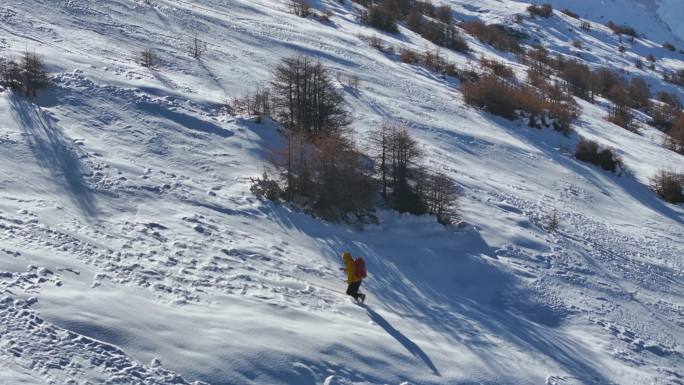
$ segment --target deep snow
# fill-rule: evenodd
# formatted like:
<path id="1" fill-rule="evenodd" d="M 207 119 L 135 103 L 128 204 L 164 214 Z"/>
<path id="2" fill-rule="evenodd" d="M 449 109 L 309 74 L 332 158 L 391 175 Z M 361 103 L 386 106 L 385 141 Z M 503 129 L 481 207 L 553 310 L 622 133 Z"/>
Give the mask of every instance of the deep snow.
<path id="1" fill-rule="evenodd" d="M 18 54 L 28 47 L 44 55 L 55 78 L 55 86 L 32 102 L 7 91 L 0 93 L 0 383 L 130 383 L 165 384 L 201 381 L 213 384 L 542 384 L 681 384 L 684 376 L 684 260 L 684 209 L 661 201 L 647 189 L 648 179 L 662 166 L 684 170 L 684 158 L 663 148 L 661 132 L 644 125 L 639 135 L 605 122 L 605 108 L 580 101 L 583 113 L 574 125 L 578 133 L 618 150 L 628 169 L 618 177 L 573 159 L 571 150 L 578 139 L 497 118 L 465 106 L 456 83 L 372 49 L 360 36 L 378 35 L 389 44 L 423 49 L 428 43 L 407 30 L 393 37 L 360 25 L 354 6 L 333 1 L 315 2 L 316 10 L 332 9 L 331 25 L 289 15 L 286 2 L 266 1 L 126 1 L 4 1 L 0 6 L 0 54 Z M 267 82 L 271 68 L 283 57 L 296 54 L 312 55 L 343 76 L 359 75 L 358 91 L 341 84 L 360 137 L 387 118 L 403 121 L 431 155 L 429 162 L 455 178 L 464 192 L 460 207 L 466 227 L 445 229 L 432 219 L 379 211 L 380 224 L 363 227 L 328 223 L 252 197 L 248 178 L 261 174 L 270 148 L 280 144 L 275 126 L 225 114 L 222 102 Z M 683 68 L 682 55 L 661 49 L 661 39 L 672 37 L 659 23 L 602 2 L 572 2 L 568 7 L 595 22 L 602 11 L 645 32 L 624 56 L 616 53 L 618 38 L 596 23 L 591 32 L 581 32 L 578 21 L 560 14 L 549 20 L 526 20 L 521 26 L 554 51 L 572 53 L 571 39 L 583 39 L 581 57 L 596 66 L 603 65 L 647 77 L 653 89 L 684 92 L 660 81 L 658 73 L 633 69 L 634 55 L 656 54 L 659 68 Z M 346 249 L 367 259 L 370 274 L 363 287 L 369 293 L 368 306 L 360 307 L 345 298 L 339 256 Z M 528 4 L 511 1 L 455 1 L 451 1 L 456 17 L 508 22 Z M 442 51 L 462 67 L 482 55 L 515 60 L 469 38 L 475 52 L 469 57 Z M 164 65 L 152 72 L 135 63 L 139 51 L 150 46 L 158 50 Z M 195 32 L 208 42 L 208 53 L 200 63 L 188 57 L 186 48 Z M 560 230 L 550 235 L 544 228 L 554 207 L 560 215 Z"/>

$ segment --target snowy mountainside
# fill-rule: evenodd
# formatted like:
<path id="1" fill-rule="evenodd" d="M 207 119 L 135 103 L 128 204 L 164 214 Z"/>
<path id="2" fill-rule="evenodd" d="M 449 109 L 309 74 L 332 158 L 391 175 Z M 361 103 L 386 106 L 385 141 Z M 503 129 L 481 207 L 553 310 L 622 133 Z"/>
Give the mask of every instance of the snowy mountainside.
<path id="1" fill-rule="evenodd" d="M 650 40 L 662 43 L 666 41 L 681 43 L 684 38 L 684 32 L 681 28 L 681 24 L 677 21 L 684 13 L 684 4 L 677 0 L 599 0 L 595 1 L 583 0 L 553 0 L 543 2 L 551 4 L 557 9 L 570 9 L 584 19 L 604 24 L 610 21 L 620 24 L 626 24 L 631 26 Z"/>
<path id="2" fill-rule="evenodd" d="M 617 149 L 627 168 L 619 177 L 577 160 L 571 154 L 579 136 L 529 128 L 521 121 L 510 122 L 464 105 L 457 83 L 373 49 L 362 37 L 377 35 L 387 44 L 422 50 L 430 43 L 402 27 L 399 35 L 384 34 L 360 24 L 358 6 L 334 1 L 311 2 L 317 11 L 331 10 L 331 24 L 290 15 L 286 1 L 164 1 L 6 0 L 0 5 L 0 55 L 19 55 L 27 46 L 43 55 L 54 78 L 54 86 L 32 101 L 5 89 L 0 97 L 0 383 L 266 384 L 681 384 L 684 377 L 684 208 L 663 202 L 647 189 L 649 178 L 663 166 L 684 170 L 684 157 L 663 148 L 663 133 L 642 123 L 639 135 L 607 122 L 605 104 L 578 101 L 583 112 L 573 125 L 578 134 Z M 335 73 L 361 79 L 356 91 L 340 83 L 360 137 L 387 119 L 403 121 L 431 156 L 428 160 L 455 179 L 464 193 L 460 203 L 465 228 L 443 228 L 432 219 L 381 211 L 379 225 L 356 226 L 328 223 L 251 196 L 248 179 L 262 173 L 270 149 L 282 144 L 273 122 L 258 123 L 225 113 L 222 103 L 266 83 L 278 60 L 298 53 L 318 58 Z M 658 72 L 633 68 L 635 55 L 655 54 L 659 70 L 682 68 L 684 56 L 660 47 L 668 31 L 646 19 L 634 27 L 645 32 L 623 56 L 616 53 L 618 38 L 597 23 L 590 32 L 581 32 L 576 20 L 559 14 L 550 19 L 525 20 L 520 27 L 554 52 L 573 53 L 572 39 L 583 40 L 582 60 L 647 78 L 653 91 L 666 90 L 684 97 L 682 89 L 663 82 Z M 518 1 L 450 1 L 456 17 L 507 23 L 529 5 Z M 365 257 L 370 273 L 362 288 L 370 294 L 366 308 L 354 305 L 345 297 L 339 255 L 346 250 Z M 513 58 L 467 36 L 473 54 L 442 53 L 462 67 L 482 55 L 510 63 L 521 76 L 526 69 Z M 143 68 L 135 60 L 147 46 L 158 50 L 163 64 L 156 71 Z M 195 32 L 209 44 L 204 59 L 196 62 L 186 51 Z M 589 2 L 568 2 L 580 15 L 596 21 Z M 558 233 L 545 231 L 552 208 L 560 214 Z M 601 13 L 615 8 L 601 1 Z"/>

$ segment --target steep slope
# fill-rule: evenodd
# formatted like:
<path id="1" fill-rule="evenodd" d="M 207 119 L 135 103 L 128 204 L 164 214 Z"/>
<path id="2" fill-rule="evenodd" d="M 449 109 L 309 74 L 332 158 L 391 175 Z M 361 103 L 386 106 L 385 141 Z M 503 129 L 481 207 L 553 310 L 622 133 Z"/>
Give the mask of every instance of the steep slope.
<path id="1" fill-rule="evenodd" d="M 604 24 L 610 21 L 620 24 L 630 25 L 647 38 L 656 42 L 662 43 L 668 41 L 675 43 L 681 43 L 684 38 L 684 32 L 681 28 L 681 24 L 677 20 L 683 14 L 682 3 L 676 0 L 611 0 L 589 1 L 553 0 L 544 2 L 549 3 L 557 9 L 569 9 L 579 14 L 582 18 Z"/>
<path id="2" fill-rule="evenodd" d="M 429 43 L 409 31 L 391 37 L 359 24 L 356 6 L 323 0 L 314 7 L 333 11 L 330 25 L 290 15 L 283 1 L 125 1 L 5 1 L 0 7 L 0 45 L 6 53 L 19 54 L 28 46 L 43 54 L 55 75 L 55 86 L 32 102 L 8 91 L 0 92 L 0 319 L 0 383 L 110 383 L 313 384 L 385 383 L 456 384 L 632 384 L 681 382 L 684 338 L 683 209 L 661 201 L 647 189 L 648 178 L 664 165 L 684 170 L 684 158 L 661 147 L 663 133 L 643 125 L 641 136 L 606 122 L 604 107 L 579 101 L 584 112 L 575 124 L 578 133 L 617 148 L 628 170 L 619 177 L 575 160 L 570 150 L 578 139 L 500 119 L 464 105 L 455 82 L 371 48 L 360 36 L 378 35 L 387 43 L 422 49 Z M 467 226 L 455 229 L 435 225 L 434 219 L 380 212 L 380 224 L 363 227 L 328 223 L 252 197 L 248 178 L 261 174 L 270 149 L 281 144 L 275 125 L 227 115 L 222 102 L 267 83 L 271 69 L 281 58 L 298 54 L 312 55 L 343 76 L 359 75 L 358 90 L 340 83 L 360 136 L 386 119 L 403 120 L 422 143 L 433 164 L 457 180 L 464 192 L 460 207 Z M 657 52 L 661 68 L 680 68 L 684 63 L 651 40 L 638 39 L 633 52 L 615 57 L 616 38 L 604 27 L 585 33 L 567 30 L 575 21 L 561 16 L 548 20 L 525 20 L 524 28 L 554 51 L 571 52 L 569 41 L 579 36 L 591 50 L 587 62 L 627 70 L 635 55 Z M 370 274 L 364 285 L 369 294 L 368 307 L 358 307 L 345 298 L 338 254 L 345 250 L 367 258 Z M 455 16 L 504 22 L 527 7 L 521 2 L 479 2 L 478 7 L 454 0 Z M 507 61 L 523 72 L 515 59 L 471 39 L 472 57 L 444 52 L 462 67 L 481 54 Z M 153 72 L 135 63 L 139 50 L 155 47 L 164 63 Z M 187 56 L 187 47 L 195 32 L 209 43 L 206 57 L 200 62 Z M 554 207 L 562 218 L 559 232 L 550 235 L 544 229 Z M 643 71 L 654 89 L 683 92 L 661 82 L 656 72 Z"/>

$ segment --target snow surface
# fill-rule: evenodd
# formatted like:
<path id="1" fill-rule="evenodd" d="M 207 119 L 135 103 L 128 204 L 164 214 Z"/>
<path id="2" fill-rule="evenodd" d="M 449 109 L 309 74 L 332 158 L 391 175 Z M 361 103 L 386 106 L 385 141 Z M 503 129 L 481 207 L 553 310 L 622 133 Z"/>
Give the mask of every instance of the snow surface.
<path id="1" fill-rule="evenodd" d="M 557 10 L 569 9 L 576 13 L 582 18 L 604 24 L 610 21 L 620 24 L 624 24 L 634 27 L 638 33 L 656 42 L 662 43 L 668 41 L 676 44 L 684 43 L 684 29 L 680 20 L 684 15 L 682 0 L 549 0 L 542 3 L 551 3 Z"/>
<path id="2" fill-rule="evenodd" d="M 199 382 L 229 384 L 681 384 L 684 380 L 684 208 L 664 203 L 648 190 L 648 179 L 663 166 L 684 171 L 684 158 L 662 148 L 663 134 L 643 124 L 638 135 L 606 122 L 605 101 L 594 105 L 580 101 L 583 113 L 574 125 L 578 133 L 618 150 L 627 168 L 619 177 L 574 159 L 571 152 L 578 139 L 504 120 L 464 105 L 457 83 L 373 49 L 360 37 L 378 35 L 388 44 L 423 49 L 431 44 L 407 30 L 393 37 L 360 25 L 356 6 L 323 0 L 313 6 L 333 11 L 330 24 L 289 15 L 285 1 L 208 0 L 106 1 L 4 0 L 0 5 L 0 55 L 20 54 L 27 46 L 46 57 L 56 85 L 32 102 L 5 90 L 0 97 L 0 384 L 84 384 L 88 383 L 167 384 Z M 337 73 L 361 78 L 358 90 L 340 83 L 360 137 L 388 118 L 405 122 L 430 155 L 429 163 L 455 178 L 464 192 L 460 207 L 466 227 L 445 229 L 432 219 L 379 211 L 380 224 L 361 226 L 333 224 L 252 197 L 248 179 L 262 173 L 269 149 L 280 145 L 275 125 L 226 115 L 222 103 L 267 82 L 270 70 L 281 58 L 297 54 L 316 56 Z M 590 32 L 581 32 L 578 21 L 561 14 L 547 20 L 525 20 L 520 27 L 554 51 L 578 55 L 593 66 L 606 66 L 647 78 L 653 90 L 683 91 L 660 81 L 659 73 L 633 68 L 634 55 L 657 55 L 659 70 L 683 68 L 682 55 L 664 50 L 659 39 L 673 36 L 659 22 L 638 16 L 626 0 L 618 13 L 614 2 L 572 1 L 568 6 L 594 22 L 602 13 L 645 32 L 623 56 L 617 53 L 618 38 L 595 22 Z M 365 257 L 370 273 L 362 289 L 369 293 L 367 306 L 355 306 L 344 294 L 339 255 L 346 250 Z M 528 4 L 512 1 L 453 1 L 455 16 L 510 23 Z M 475 52 L 470 57 L 441 51 L 463 68 L 482 55 L 510 62 L 521 76 L 525 70 L 510 57 L 469 38 Z M 152 72 L 136 63 L 138 52 L 149 46 L 160 52 L 164 65 Z M 187 46 L 195 32 L 209 43 L 206 58 L 198 62 L 187 56 Z M 559 212 L 560 230 L 550 235 L 545 228 L 553 208 Z M 584 41 L 581 53 L 571 46 L 573 38 Z"/>

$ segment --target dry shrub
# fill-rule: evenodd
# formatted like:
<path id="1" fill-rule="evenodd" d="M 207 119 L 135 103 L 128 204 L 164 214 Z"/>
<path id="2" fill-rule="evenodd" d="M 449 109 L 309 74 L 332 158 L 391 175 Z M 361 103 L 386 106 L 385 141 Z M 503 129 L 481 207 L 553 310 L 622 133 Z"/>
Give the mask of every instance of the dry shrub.
<path id="1" fill-rule="evenodd" d="M 530 70 L 536 73 L 536 76 L 546 79 L 555 71 L 555 75 L 564 80 L 565 86 L 569 92 L 576 96 L 589 100 L 593 99 L 593 88 L 594 80 L 592 72 L 588 65 L 581 63 L 574 59 L 569 60 L 559 54 L 555 57 L 550 57 L 547 50 L 541 46 L 537 46 L 528 51 L 523 57 L 523 62 L 529 66 Z"/>
<path id="2" fill-rule="evenodd" d="M 566 86 L 572 94 L 586 100 L 590 100 L 592 96 L 592 73 L 589 67 L 585 64 L 573 60 L 567 61 L 562 61 L 558 60 L 554 63 L 558 63 L 558 75 L 566 82 Z"/>
<path id="3" fill-rule="evenodd" d="M 269 178 L 268 174 L 264 172 L 261 178 L 250 178 L 250 192 L 254 195 L 259 199 L 266 199 L 271 201 L 278 202 L 280 199 L 283 193 L 277 181 Z"/>
<path id="4" fill-rule="evenodd" d="M 672 130 L 677 122 L 677 126 L 684 126 L 684 122 L 681 117 L 682 113 L 682 104 L 678 96 L 673 93 L 662 91 L 656 95 L 656 99 L 661 103 L 655 102 L 650 104 L 650 111 L 652 119 L 652 124 L 665 130 Z"/>
<path id="5" fill-rule="evenodd" d="M 679 116 L 681 112 L 681 108 L 675 107 L 669 104 L 665 103 L 657 103 L 653 102 L 650 108 L 651 120 L 651 124 L 664 130 L 668 130 L 672 129 Z"/>
<path id="6" fill-rule="evenodd" d="M 626 129 L 630 131 L 636 131 L 636 127 L 634 127 L 633 122 L 633 117 L 631 114 L 625 113 L 613 112 L 616 110 L 611 109 L 609 112 L 609 116 L 605 119 L 609 122 Z"/>
<path id="7" fill-rule="evenodd" d="M 400 61 L 404 63 L 413 64 L 419 62 L 420 58 L 420 54 L 417 52 L 407 48 L 402 47 L 401 49 L 400 47 L 399 53 Z"/>
<path id="8" fill-rule="evenodd" d="M 625 25 L 618 25 L 611 21 L 607 22 L 607 27 L 612 30 L 614 34 L 620 35 L 624 35 L 636 38 L 638 34 L 635 29 L 629 26 Z"/>
<path id="9" fill-rule="evenodd" d="M 444 5 L 438 6 L 436 9 L 436 18 L 446 25 L 450 25 L 451 24 L 453 20 L 453 15 L 452 17 L 453 12 L 451 6 L 450 6 L 446 4 Z"/>
<path id="10" fill-rule="evenodd" d="M 634 102 L 628 88 L 626 86 L 624 82 L 619 82 L 612 87 L 606 96 L 613 103 L 609 110 L 608 121 L 631 131 L 635 131 L 635 127 L 633 125 L 633 115 L 631 110 Z"/>
<path id="11" fill-rule="evenodd" d="M 651 180 L 651 189 L 665 201 L 676 204 L 680 203 L 684 203 L 684 194 L 682 189 L 684 188 L 684 175 L 670 170 L 660 170 Z"/>
<path id="12" fill-rule="evenodd" d="M 252 191 L 255 195 L 273 200 L 283 199 L 326 219 L 337 220 L 344 218 L 348 214 L 362 214 L 372 207 L 377 192 L 377 188 L 371 174 L 372 170 L 368 168 L 366 158 L 357 148 L 354 142 L 344 133 L 329 133 L 312 138 L 299 130 L 282 129 L 286 145 L 281 149 L 274 151 L 271 155 L 271 161 L 278 177 L 275 183 L 266 176 L 252 181 Z"/>
<path id="13" fill-rule="evenodd" d="M 546 18 L 549 18 L 553 13 L 553 9 L 551 5 L 547 3 L 546 4 L 540 5 L 530 5 L 527 9 L 528 12 L 533 16 L 538 16 Z"/>
<path id="14" fill-rule="evenodd" d="M 364 22 L 373 27 L 394 34 L 398 33 L 398 27 L 396 21 L 396 14 L 390 9 L 392 1 L 387 0 L 379 5 L 372 5 L 368 7 L 366 12 L 364 12 L 363 17 Z"/>
<path id="15" fill-rule="evenodd" d="M 562 12 L 563 13 L 568 16 L 577 19 L 579 19 L 579 15 L 576 13 L 566 8 L 567 9 L 563 9 Z"/>
<path id="16" fill-rule="evenodd" d="M 422 22 L 420 29 L 421 36 L 430 41 L 440 46 L 448 48 L 458 52 L 469 52 L 469 46 L 453 25 L 429 21 L 426 20 Z"/>
<path id="17" fill-rule="evenodd" d="M 623 82 L 618 73 L 612 70 L 606 68 L 602 68 L 594 71 L 593 86 L 594 90 L 601 95 L 608 96 L 612 89 L 616 86 L 620 86 Z"/>
<path id="18" fill-rule="evenodd" d="M 440 49 L 432 50 L 428 48 L 424 52 L 421 57 L 423 65 L 427 68 L 435 72 L 443 72 L 445 66 L 447 62 L 445 58 L 441 54 Z"/>
<path id="19" fill-rule="evenodd" d="M 422 25 L 423 16 L 417 9 L 412 9 L 405 18 L 404 22 L 407 28 L 415 32 L 420 34 L 421 25 Z"/>
<path id="20" fill-rule="evenodd" d="M 437 10 L 431 0 L 416 0 L 412 5 L 412 7 L 422 14 L 430 17 L 435 18 L 437 14 Z"/>
<path id="21" fill-rule="evenodd" d="M 364 166 L 365 157 L 351 140 L 339 135 L 327 135 L 316 138 L 311 156 L 311 166 L 310 197 L 314 199 L 314 208 L 319 215 L 326 218 L 334 219 L 346 212 L 357 212 L 367 210 L 372 207 L 375 189 L 370 169 Z"/>
<path id="22" fill-rule="evenodd" d="M 465 31 L 479 39 L 479 40 L 500 50 L 516 53 L 522 52 L 522 48 L 519 43 L 521 36 L 502 26 L 496 24 L 488 25 L 478 20 L 473 20 L 463 23 L 461 26 Z"/>
<path id="23" fill-rule="evenodd" d="M 650 91 L 646 82 L 643 78 L 639 77 L 634 77 L 630 82 L 628 86 L 628 92 L 631 99 L 630 105 L 634 108 L 640 109 L 648 107 L 650 100 L 651 95 Z"/>
<path id="24" fill-rule="evenodd" d="M 604 149 L 600 150 L 597 142 L 582 138 L 576 147 L 575 156 L 578 160 L 594 164 L 599 166 L 606 171 L 617 172 L 622 166 L 622 162 L 620 158 L 615 155 L 611 149 Z"/>
<path id="25" fill-rule="evenodd" d="M 515 79 L 515 75 L 512 68 L 502 63 L 495 60 L 486 59 L 485 57 L 480 57 L 480 64 L 481 68 L 487 70 L 493 74 L 502 78 L 507 79 Z"/>
<path id="26" fill-rule="evenodd" d="M 546 76 L 550 72 L 550 68 L 549 64 L 551 60 L 549 57 L 548 52 L 544 47 L 540 45 L 536 45 L 531 48 L 524 53 L 521 57 L 521 63 L 528 65 L 528 73 L 533 72 L 537 74 L 542 76 Z"/>
<path id="27" fill-rule="evenodd" d="M 422 53 L 417 52 L 403 47 L 399 49 L 399 58 L 401 62 L 409 64 L 419 64 L 432 71 L 449 76 L 459 77 L 459 71 L 454 63 L 450 62 L 442 55 L 440 50 L 438 49 L 433 50 L 428 48 Z"/>
<path id="28" fill-rule="evenodd" d="M 682 104 L 678 96 L 674 93 L 663 91 L 661 91 L 656 94 L 656 98 L 660 101 L 669 105 L 675 107 L 679 109 L 682 109 Z"/>
<path id="29" fill-rule="evenodd" d="M 530 127 L 551 127 L 563 133 L 569 133 L 571 129 L 570 124 L 574 114 L 573 106 L 559 89 L 555 89 L 562 96 L 555 96 L 548 90 L 542 90 L 526 85 L 520 85 L 509 82 L 490 74 L 482 77 L 478 80 L 473 82 L 463 82 L 462 89 L 465 101 L 469 104 L 485 110 L 493 114 L 512 120 L 518 117 L 518 110 L 528 117 Z M 555 88 L 548 84 L 544 87 Z"/>
<path id="30" fill-rule="evenodd" d="M 409 14 L 413 8 L 413 4 L 414 0 L 392 0 L 388 1 L 380 0 L 374 0 L 370 2 L 377 3 L 381 3 L 385 11 L 393 15 L 398 19 L 402 18 Z"/>
<path id="31" fill-rule="evenodd" d="M 510 84 L 501 80 L 497 77 L 492 75 L 487 75 L 474 82 L 465 82 L 462 86 L 462 90 L 464 97 L 466 103 L 483 109 L 495 115 L 501 116 L 507 119 L 512 120 L 516 118 L 515 110 L 519 106 L 514 102 L 515 94 L 515 88 Z"/>
<path id="32" fill-rule="evenodd" d="M 674 123 L 672 128 L 667 132 L 668 136 L 666 140 L 666 146 L 673 151 L 677 152 L 684 155 L 684 113 L 680 113 L 678 118 Z"/>
<path id="33" fill-rule="evenodd" d="M 636 58 L 635 61 L 635 67 L 640 70 L 643 69 L 643 62 L 641 58 Z"/>
<path id="34" fill-rule="evenodd" d="M 451 22 L 446 22 L 442 20 L 445 16 L 440 19 L 442 21 L 433 21 L 424 17 L 421 13 L 414 9 L 405 18 L 406 26 L 411 30 L 419 34 L 424 38 L 439 46 L 451 49 L 458 52 L 469 52 L 470 49 L 467 43 Z M 448 15 L 451 16 L 451 8 L 447 6 L 437 8 L 446 12 L 448 8 Z"/>
<path id="35" fill-rule="evenodd" d="M 369 38 L 369 44 L 374 48 L 380 51 L 382 51 L 385 49 L 382 38 L 381 40 L 377 35 L 374 35 Z"/>
<path id="36" fill-rule="evenodd" d="M 672 72 L 666 72 L 663 76 L 664 80 L 670 83 L 684 87 L 684 69 L 682 69 Z"/>
<path id="37" fill-rule="evenodd" d="M 257 88 L 254 93 L 248 92 L 243 97 L 236 97 L 226 106 L 228 110 L 235 114 L 245 114 L 256 119 L 256 123 L 261 123 L 262 119 L 271 115 L 271 93 L 269 87 L 264 87 L 262 88 Z"/>
<path id="38" fill-rule="evenodd" d="M 454 76 L 460 80 L 462 82 L 477 82 L 480 78 L 480 73 L 475 70 L 471 68 L 466 68 L 464 69 L 455 69 L 455 71 Z"/>

